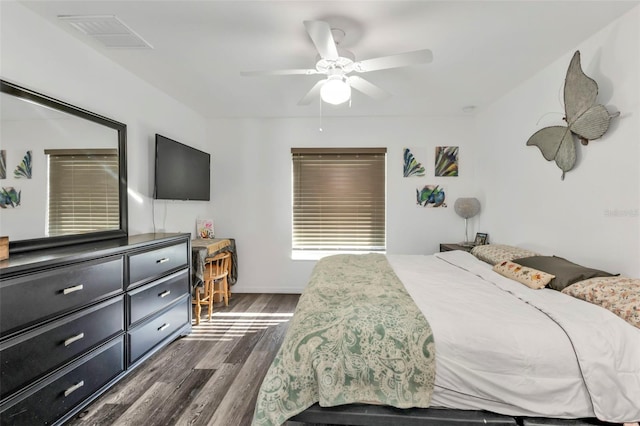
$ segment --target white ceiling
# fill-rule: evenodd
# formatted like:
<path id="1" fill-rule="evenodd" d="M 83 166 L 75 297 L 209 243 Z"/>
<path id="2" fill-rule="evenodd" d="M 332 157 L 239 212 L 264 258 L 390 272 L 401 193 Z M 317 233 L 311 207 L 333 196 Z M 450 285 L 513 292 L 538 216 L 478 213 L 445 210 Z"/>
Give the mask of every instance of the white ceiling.
<path id="1" fill-rule="evenodd" d="M 354 92 L 351 107 L 322 107 L 325 115 L 352 116 L 376 116 L 462 114 L 463 106 L 474 105 L 479 109 L 497 99 L 544 67 L 568 52 L 599 29 L 637 5 L 639 1 L 394 1 L 166 1 L 61 1 L 20 1 L 32 10 L 110 58 L 143 79 L 206 117 L 290 117 L 319 115 L 319 102 L 303 107 L 296 104 L 321 76 L 310 75 L 242 77 L 240 71 L 314 67 L 316 53 L 303 25 L 303 20 L 324 20 L 347 33 L 340 46 L 353 52 L 358 60 L 427 48 L 433 50 L 433 63 L 363 74 L 368 80 L 391 93 L 391 98 L 379 102 Z M 59 20 L 57 15 L 115 15 L 152 45 L 154 49 L 108 49 Z M 560 85 L 564 76 L 558 76 Z"/>

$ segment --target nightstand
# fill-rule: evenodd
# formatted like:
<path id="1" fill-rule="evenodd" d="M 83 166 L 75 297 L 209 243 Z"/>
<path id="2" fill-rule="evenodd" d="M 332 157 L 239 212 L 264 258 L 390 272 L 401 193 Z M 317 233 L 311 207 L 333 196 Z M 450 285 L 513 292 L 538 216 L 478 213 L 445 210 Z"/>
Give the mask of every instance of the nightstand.
<path id="1" fill-rule="evenodd" d="M 456 243 L 441 243 L 440 246 L 440 252 L 443 252 L 455 250 L 460 250 L 470 252 L 473 247 L 474 246 L 466 246 Z"/>

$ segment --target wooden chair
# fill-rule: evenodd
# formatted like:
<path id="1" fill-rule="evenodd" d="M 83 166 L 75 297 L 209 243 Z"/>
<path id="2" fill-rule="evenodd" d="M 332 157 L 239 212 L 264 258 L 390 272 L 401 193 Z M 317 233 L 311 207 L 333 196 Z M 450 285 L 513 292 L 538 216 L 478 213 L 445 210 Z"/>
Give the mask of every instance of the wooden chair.
<path id="1" fill-rule="evenodd" d="M 222 252 L 211 258 L 206 260 L 204 276 L 205 284 L 211 284 L 211 294 L 214 301 L 216 295 L 221 295 L 226 306 L 228 306 L 229 294 L 228 275 L 230 274 L 231 260 L 231 253 L 227 252 Z"/>
<path id="2" fill-rule="evenodd" d="M 195 298 L 192 298 L 192 303 L 195 307 L 195 321 L 196 325 L 200 325 L 200 318 L 201 314 L 202 306 L 207 306 L 208 310 L 208 317 L 210 322 L 212 313 L 213 305 L 213 296 L 211 288 L 211 284 L 205 281 L 203 287 L 195 287 Z"/>

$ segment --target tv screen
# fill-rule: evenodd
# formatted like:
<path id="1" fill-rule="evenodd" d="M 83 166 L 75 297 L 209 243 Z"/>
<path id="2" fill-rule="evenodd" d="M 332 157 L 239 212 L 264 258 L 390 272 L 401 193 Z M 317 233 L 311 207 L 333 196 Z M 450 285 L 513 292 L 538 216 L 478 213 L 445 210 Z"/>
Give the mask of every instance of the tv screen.
<path id="1" fill-rule="evenodd" d="M 185 145 L 163 136 L 156 134 L 155 147 L 155 179 L 154 198 L 172 200 L 193 200 L 210 201 L 210 154 Z"/>

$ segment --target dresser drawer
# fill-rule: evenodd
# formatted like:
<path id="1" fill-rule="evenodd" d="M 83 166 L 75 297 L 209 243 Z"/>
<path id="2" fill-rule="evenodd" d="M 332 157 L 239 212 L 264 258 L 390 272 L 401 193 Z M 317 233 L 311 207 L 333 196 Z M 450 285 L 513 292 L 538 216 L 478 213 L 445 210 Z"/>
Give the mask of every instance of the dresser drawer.
<path id="1" fill-rule="evenodd" d="M 127 294 L 129 310 L 129 325 L 134 323 L 168 306 L 182 296 L 189 293 L 189 281 L 188 270 L 184 270 L 131 291 Z"/>
<path id="2" fill-rule="evenodd" d="M 179 244 L 165 247 L 132 255 L 129 258 L 129 287 L 136 285 L 142 281 L 146 281 L 163 275 L 178 268 L 188 266 L 188 251 L 187 242 Z"/>
<path id="3" fill-rule="evenodd" d="M 0 416 L 0 424 L 13 425 L 36 425 L 49 424 L 60 418 L 71 409 L 109 382 L 124 370 L 123 355 L 123 336 L 101 348 L 84 359 L 64 370 L 52 378 L 41 383 L 16 402 L 12 401 L 7 403 L 8 407 L 3 407 Z"/>
<path id="4" fill-rule="evenodd" d="M 44 320 L 119 293 L 123 288 L 123 261 L 121 256 L 101 260 L 70 265 L 0 281 L 0 334 L 5 335 L 15 330 Z"/>
<path id="5" fill-rule="evenodd" d="M 136 327 L 128 332 L 129 344 L 129 362 L 133 363 L 158 344 L 189 322 L 189 314 L 191 307 L 190 297 L 184 297 L 181 301 L 158 316 Z"/>
<path id="6" fill-rule="evenodd" d="M 84 352 L 105 342 L 111 338 L 124 331 L 124 296 L 119 296 L 108 301 L 68 316 L 4 342 L 0 344 L 0 390 L 2 398 L 6 397 L 31 381 L 39 378 L 79 356 Z"/>

